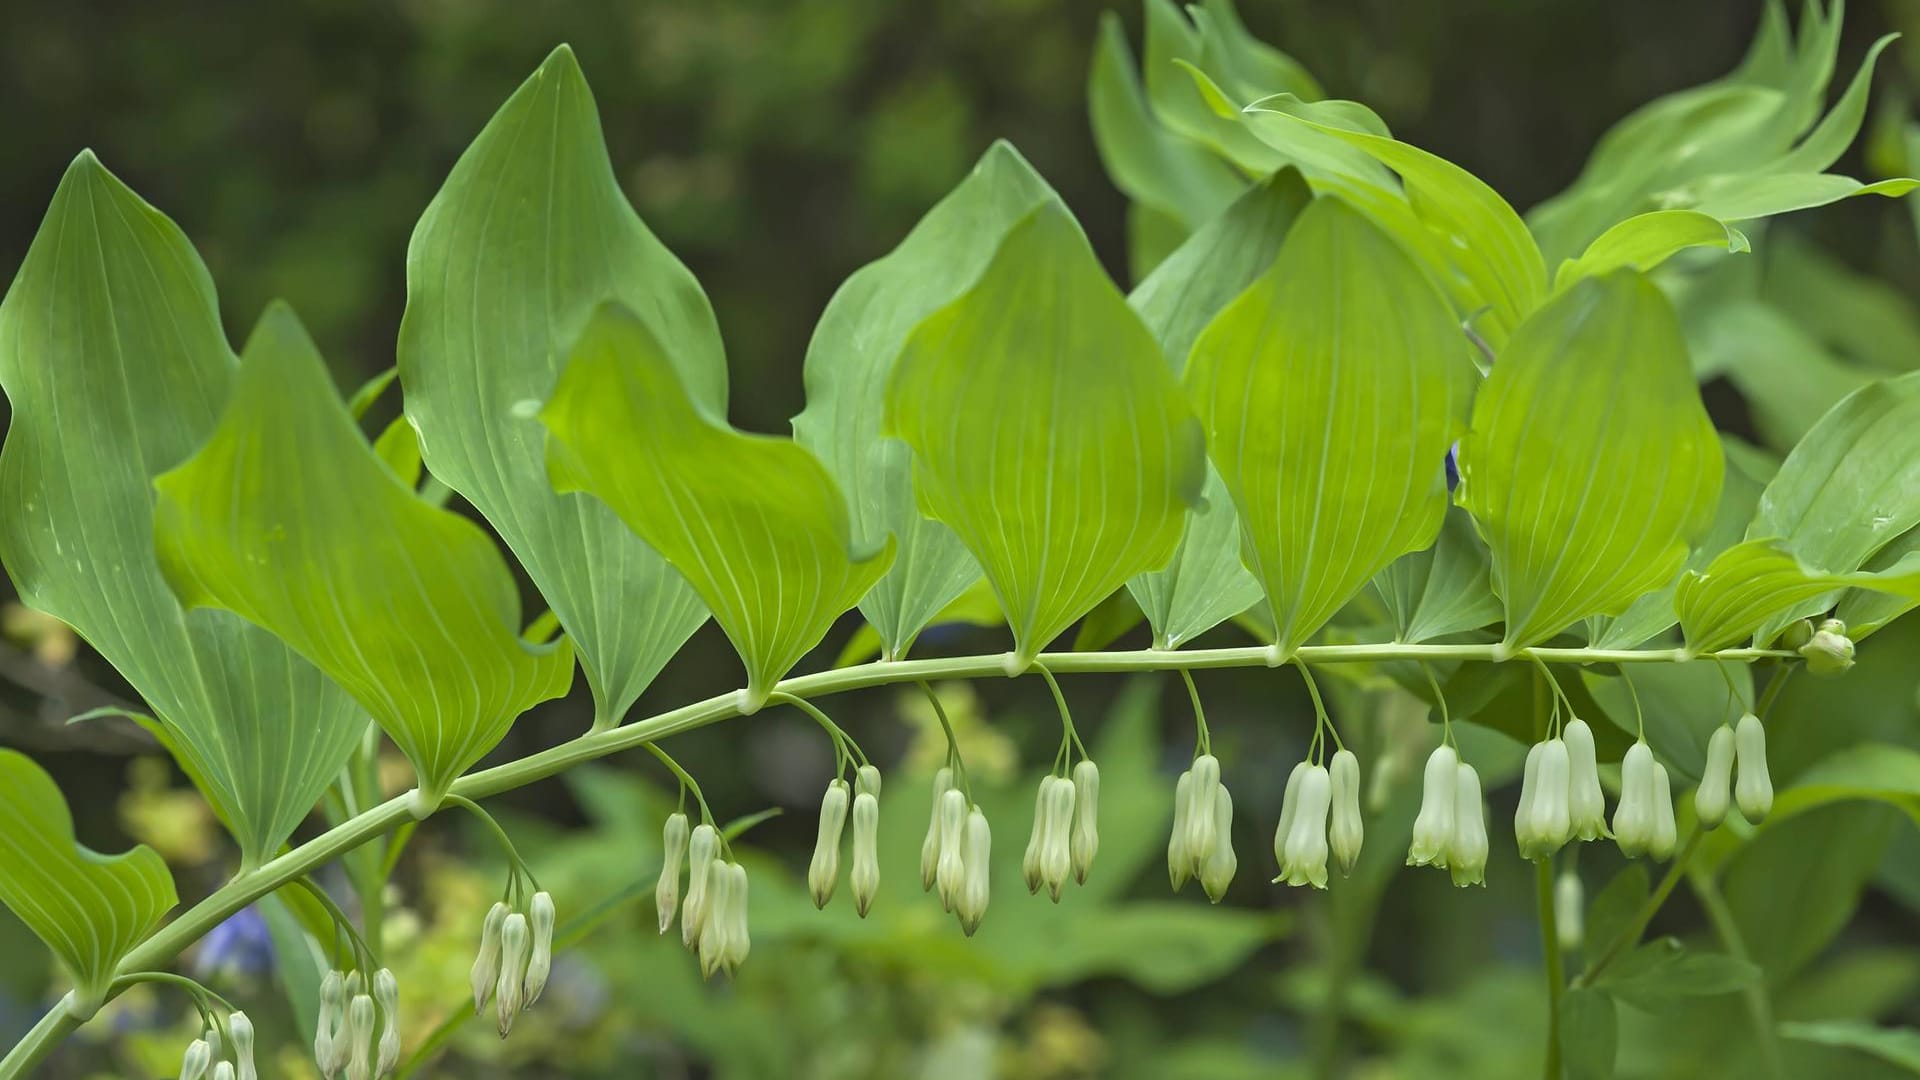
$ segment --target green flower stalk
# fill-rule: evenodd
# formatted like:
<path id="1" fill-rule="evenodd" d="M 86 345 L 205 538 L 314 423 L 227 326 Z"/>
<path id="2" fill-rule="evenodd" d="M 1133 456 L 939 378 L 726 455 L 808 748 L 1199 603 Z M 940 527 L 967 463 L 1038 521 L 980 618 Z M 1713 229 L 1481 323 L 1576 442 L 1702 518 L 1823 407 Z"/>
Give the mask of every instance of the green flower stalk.
<path id="1" fill-rule="evenodd" d="M 1737 777 L 1735 788 L 1735 798 L 1743 816 L 1750 822 L 1758 824 L 1771 810 L 1774 796 L 1766 756 L 1766 743 L 1764 727 L 1756 715 L 1747 712 L 1736 724 L 1734 736 Z"/>
<path id="2" fill-rule="evenodd" d="M 476 1016 L 482 1011 L 494 990 L 499 978 L 501 959 L 501 941 L 503 928 L 511 910 L 504 901 L 494 902 L 484 919 L 481 940 L 476 958 L 470 970 L 470 983 Z"/>
<path id="3" fill-rule="evenodd" d="M 1484 874 L 1490 848 L 1486 827 L 1481 783 L 1474 767 L 1462 761 L 1455 768 L 1452 826 L 1442 863 L 1449 869 L 1453 884 L 1458 888 L 1484 884 Z"/>
<path id="4" fill-rule="evenodd" d="M 1098 805 L 1100 776 L 1098 766 L 1092 760 L 1083 760 L 1074 766 L 1071 780 L 1075 793 L 1073 818 L 1070 840 L 1070 853 L 1073 872 L 1077 883 L 1084 885 L 1099 847 L 1098 818 Z"/>
<path id="5" fill-rule="evenodd" d="M 836 778 L 828 785 L 821 804 L 817 838 L 808 871 L 808 889 L 816 908 L 823 909 L 832 897 L 838 878 L 842 835 L 849 809 L 850 789 L 844 780 Z"/>
<path id="6" fill-rule="evenodd" d="M 1415 820 L 1406 863 L 1411 866 L 1433 866 L 1446 868 L 1454 833 L 1454 821 L 1457 803 L 1458 755 L 1452 747 L 1444 744 L 1431 751 L 1424 769 L 1421 807 Z M 1307 765 L 1296 766 L 1296 774 Z"/>
<path id="7" fill-rule="evenodd" d="M 495 995 L 497 1029 L 503 1039 L 509 1034 L 514 1021 L 524 1004 L 524 988 L 532 936 L 527 917 L 523 913 L 514 912 L 507 916 L 501 931 L 501 960 Z"/>
<path id="8" fill-rule="evenodd" d="M 1723 723 L 1710 736 L 1701 781 L 1694 794 L 1696 815 L 1702 828 L 1709 830 L 1719 827 L 1724 821 L 1730 804 L 1731 784 L 1735 754 L 1735 733 L 1731 727 Z"/>
<path id="9" fill-rule="evenodd" d="M 655 892 L 658 932 L 663 935 L 672 927 L 676 915 L 680 897 L 681 864 L 687 850 L 689 829 L 688 817 L 683 813 L 676 812 L 668 817 L 663 828 L 663 861 Z"/>
<path id="10" fill-rule="evenodd" d="M 1364 823 L 1360 805 L 1361 774 L 1356 756 L 1350 750 L 1340 749 L 1335 752 L 1330 761 L 1331 797 L 1329 835 L 1330 851 L 1343 876 L 1351 873 L 1360 855 L 1364 839 Z"/>
<path id="11" fill-rule="evenodd" d="M 935 772 L 932 783 L 932 800 L 927 833 L 922 845 L 920 867 L 923 892 L 932 890 L 936 882 L 940 857 L 942 849 L 941 810 L 944 794 L 953 788 L 953 769 L 943 766 Z"/>
<path id="12" fill-rule="evenodd" d="M 880 872 L 878 860 L 878 825 L 879 805 L 875 791 L 861 791 L 854 798 L 852 812 L 852 860 L 849 879 L 857 914 L 864 919 L 871 908 L 880 885 Z"/>

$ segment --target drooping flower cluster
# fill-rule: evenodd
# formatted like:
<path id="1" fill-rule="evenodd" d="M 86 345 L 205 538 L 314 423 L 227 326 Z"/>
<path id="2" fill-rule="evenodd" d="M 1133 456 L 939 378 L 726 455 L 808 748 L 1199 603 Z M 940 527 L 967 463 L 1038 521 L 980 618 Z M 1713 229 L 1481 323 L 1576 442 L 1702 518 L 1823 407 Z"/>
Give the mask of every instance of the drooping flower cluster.
<path id="1" fill-rule="evenodd" d="M 1177 892 L 1189 878 L 1198 878 L 1210 901 L 1217 903 L 1224 897 L 1239 864 L 1231 844 L 1232 798 L 1221 782 L 1219 761 L 1210 752 L 1196 756 L 1190 768 L 1180 776 L 1175 786 L 1173 823 L 1168 852 L 1168 867 L 1172 886 Z"/>
<path id="2" fill-rule="evenodd" d="M 878 769 L 869 764 L 860 766 L 852 789 L 839 777 L 832 781 L 823 797 L 817 839 L 808 874 L 809 890 L 816 907 L 824 908 L 834 894 L 839 874 L 841 842 L 850 807 L 853 827 L 853 854 L 849 880 L 858 914 L 864 918 L 872 906 L 880 881 L 877 849 L 879 798 L 882 780 Z"/>
<path id="3" fill-rule="evenodd" d="M 954 783 L 953 770 L 944 766 L 936 773 L 933 784 L 933 808 L 927 837 L 922 847 L 922 889 L 936 890 L 944 909 L 956 916 L 964 932 L 971 937 L 983 920 L 990 897 L 991 830 L 985 816 Z"/>
<path id="4" fill-rule="evenodd" d="M 1037 794 L 1033 829 L 1023 859 L 1023 874 L 1029 893 L 1037 893 L 1044 885 L 1053 901 L 1059 903 L 1068 876 L 1084 884 L 1098 845 L 1097 813 L 1099 776 L 1096 764 L 1084 759 L 1073 768 L 1070 778 L 1048 775 L 1041 780 Z"/>
<path id="5" fill-rule="evenodd" d="M 687 864 L 687 887 L 679 908 L 683 944 L 698 954 L 704 976 L 709 978 L 718 970 L 730 975 L 747 959 L 751 946 L 748 922 L 749 890 L 745 868 L 723 856 L 724 844 L 717 829 L 706 821 L 688 831 L 684 814 L 671 815 L 662 833 L 665 846 L 661 876 L 656 888 L 656 901 L 660 907 L 658 926 L 662 935 L 672 928 L 679 889 L 679 870 L 683 855 Z"/>
<path id="6" fill-rule="evenodd" d="M 1576 717 L 1565 724 L 1559 735 L 1534 745 L 1529 751 L 1524 770 L 1520 801 L 1515 818 L 1515 833 L 1523 858 L 1536 860 L 1550 857 L 1572 839 L 1590 841 L 1608 835 L 1604 797 L 1600 785 L 1594 739 L 1588 723 Z"/>
<path id="7" fill-rule="evenodd" d="M 381 967 L 368 982 L 358 970 L 347 973 L 332 969 L 322 980 L 313 1054 L 321 1076 L 327 1080 L 343 1075 L 348 1080 L 375 1080 L 392 1075 L 398 1064 L 401 1050 L 398 983 L 391 971 Z M 250 1075 L 245 1069 L 238 1075 Z"/>
<path id="8" fill-rule="evenodd" d="M 1484 885 L 1484 873 L 1489 851 L 1480 779 L 1474 767 L 1459 760 L 1458 751 L 1445 743 L 1430 753 L 1424 770 L 1422 802 L 1415 822 L 1406 865 L 1417 866 L 1428 865 L 1448 869 L 1455 886 Z"/>
<path id="9" fill-rule="evenodd" d="M 507 1036 L 518 1013 L 532 1006 L 542 994 L 551 972 L 555 910 L 550 894 L 540 890 L 532 895 L 524 912 L 515 910 L 504 901 L 494 903 L 483 922 L 481 943 L 469 976 L 476 1014 L 484 1009 L 490 997 L 496 1004 L 496 1025 L 502 1039 Z"/>
<path id="10" fill-rule="evenodd" d="M 190 1043 L 184 1054 L 180 1071 L 181 1080 L 201 1080 L 204 1076 L 216 1080 L 258 1080 L 255 1058 L 255 1032 L 251 1022 L 244 1012 L 235 1011 L 228 1014 L 224 1023 L 228 1039 L 223 1039 L 219 1026 L 208 1027 L 199 1038 Z M 231 1042 L 231 1061 L 223 1053 L 223 1044 Z"/>
<path id="11" fill-rule="evenodd" d="M 1663 861 L 1672 857 L 1677 845 L 1677 833 L 1668 774 L 1663 764 L 1654 760 L 1651 749 L 1644 740 L 1637 740 L 1624 756 L 1621 769 L 1621 794 L 1613 820 L 1614 837 L 1621 852 L 1630 857 L 1646 854 Z"/>
<path id="12" fill-rule="evenodd" d="M 1749 711 L 1732 728 L 1722 723 L 1709 738 L 1707 758 L 1700 784 L 1695 793 L 1696 813 L 1703 828 L 1716 828 L 1725 820 L 1731 794 L 1747 821 L 1757 823 L 1772 810 L 1773 790 L 1767 764 L 1764 726 L 1757 716 Z"/>

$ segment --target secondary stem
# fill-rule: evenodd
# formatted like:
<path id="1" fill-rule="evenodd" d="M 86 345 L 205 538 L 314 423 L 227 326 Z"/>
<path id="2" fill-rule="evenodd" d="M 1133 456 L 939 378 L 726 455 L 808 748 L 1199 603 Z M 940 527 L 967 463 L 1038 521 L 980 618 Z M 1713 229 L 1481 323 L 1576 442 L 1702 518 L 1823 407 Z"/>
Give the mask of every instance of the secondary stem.
<path id="1" fill-rule="evenodd" d="M 1195 650 L 1145 650 L 1043 654 L 1036 659 L 1052 673 L 1110 673 L 1175 669 L 1277 666 L 1289 660 L 1323 664 L 1398 660 L 1502 662 L 1535 658 L 1556 663 L 1675 663 L 1706 659 L 1746 661 L 1795 655 L 1784 651 L 1746 648 L 1699 654 L 1684 648 L 1636 650 L 1537 647 L 1515 650 L 1503 644 L 1382 644 L 1304 645 L 1287 653 L 1265 646 Z M 235 877 L 129 952 L 116 969 L 122 975 L 160 968 L 233 913 L 292 880 L 409 821 L 408 796 L 404 794 L 368 808 L 317 837 Z M 620 727 L 594 730 L 543 752 L 460 778 L 451 791 L 468 799 L 481 799 L 549 777 L 576 765 L 739 715 L 743 694 L 732 691 Z M 1005 677 L 1008 669 L 1004 653 L 975 656 L 875 662 L 784 679 L 773 690 L 796 697 L 817 697 L 869 687 L 921 680 Z M 63 1003 L 45 1016 L 0 1062 L 0 1080 L 20 1080 L 82 1023 Z"/>
<path id="2" fill-rule="evenodd" d="M 1625 931 L 1611 943 L 1605 952 L 1589 965 L 1575 981 L 1575 985 L 1589 985 L 1633 943 L 1638 941 L 1655 915 L 1670 895 L 1681 878 L 1704 835 L 1704 831 L 1696 828 L 1671 864 L 1658 885 L 1643 904 Z"/>
<path id="3" fill-rule="evenodd" d="M 1548 996 L 1549 1012 L 1544 1080 L 1561 1080 L 1560 1004 L 1565 988 L 1563 956 L 1559 945 L 1555 904 L 1553 863 L 1551 857 L 1535 861 L 1536 887 Z"/>

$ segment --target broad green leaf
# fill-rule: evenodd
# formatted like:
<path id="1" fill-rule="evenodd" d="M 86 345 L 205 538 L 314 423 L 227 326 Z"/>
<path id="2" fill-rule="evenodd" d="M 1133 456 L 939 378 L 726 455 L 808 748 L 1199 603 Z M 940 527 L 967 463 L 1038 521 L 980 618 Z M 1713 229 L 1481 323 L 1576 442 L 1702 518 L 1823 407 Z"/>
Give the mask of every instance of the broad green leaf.
<path id="1" fill-rule="evenodd" d="M 547 458 L 556 490 L 587 492 L 607 505 L 690 583 L 732 641 L 747 669 L 746 705 L 757 710 L 778 681 L 887 570 L 895 550 L 890 535 L 856 546 L 844 496 L 816 457 L 787 439 L 741 433 L 689 392 L 666 349 L 639 317 L 617 304 L 608 304 L 590 320 L 540 417 L 551 435 Z"/>
<path id="2" fill-rule="evenodd" d="M 1664 210 L 1641 214 L 1620 222 L 1595 239 L 1579 258 L 1562 263 L 1555 277 L 1555 291 L 1566 289 L 1579 280 L 1625 267 L 1645 273 L 1680 251 L 1695 247 L 1717 247 L 1737 253 L 1750 251 L 1750 243 L 1744 234 L 1719 219 L 1692 210 Z"/>
<path id="3" fill-rule="evenodd" d="M 1866 385 L 1834 406 L 1795 447 L 1762 495 L 1756 514 L 1746 533 L 1750 539 L 1779 539 L 1781 547 L 1815 573 L 1844 574 L 1860 569 L 1879 551 L 1920 523 L 1920 372 Z M 1757 637 L 1769 641 L 1788 621 L 1825 610 L 1829 603 L 1824 593 L 1778 613 L 1761 625 Z"/>
<path id="4" fill-rule="evenodd" d="M 1488 626 L 1501 619 L 1501 603 L 1491 588 L 1488 551 L 1465 510 L 1450 505 L 1434 545 L 1401 557 L 1374 579 L 1374 585 L 1394 620 L 1396 640 L 1413 644 Z"/>
<path id="5" fill-rule="evenodd" d="M 977 579 L 929 620 L 927 629 L 959 627 L 991 628 L 1005 626 L 1005 620 L 990 584 L 983 577 Z M 863 622 L 849 638 L 834 662 L 835 669 L 881 658 L 884 654 L 884 643 L 879 633 L 871 624 Z"/>
<path id="6" fill-rule="evenodd" d="M 912 455 L 904 444 L 880 435 L 886 381 L 911 330 L 929 315 L 957 297 L 978 278 L 1007 232 L 1038 204 L 1058 204 L 1057 196 L 1010 145 L 996 142 L 963 182 L 934 207 L 892 253 L 857 272 L 838 290 L 818 323 L 806 359 L 807 407 L 793 420 L 794 440 L 818 457 L 847 496 L 856 544 L 875 547 L 891 532 L 897 543 L 895 563 L 861 602 L 862 613 L 883 638 L 887 658 L 901 658 L 933 616 L 981 576 L 979 566 L 949 528 L 918 513 L 912 487 Z"/>
<path id="7" fill-rule="evenodd" d="M 0 376 L 13 410 L 0 465 L 0 555 L 24 602 L 71 625 L 122 674 L 153 710 L 156 730 L 238 840 L 245 866 L 270 858 L 330 785 L 367 721 L 351 698 L 269 634 L 226 612 L 184 610 L 163 579 L 154 557 L 152 477 L 190 454 L 212 431 L 229 391 L 235 360 L 222 331 L 211 279 L 182 231 L 85 153 L 70 166 L 0 311 Z"/>
<path id="8" fill-rule="evenodd" d="M 416 227 L 407 257 L 408 302 L 397 349 L 406 406 L 429 470 L 482 513 L 512 550 L 571 637 L 594 695 L 597 727 L 615 724 L 706 615 L 690 587 L 611 512 L 591 499 L 554 493 L 545 474 L 545 433 L 522 405 L 547 400 L 566 354 L 599 303 L 616 299 L 632 308 L 667 349 L 695 399 L 721 413 L 727 398 L 724 354 L 711 308 L 692 276 L 636 216 L 621 190 L 606 151 L 592 96 L 571 51 L 563 45 L 509 99 L 460 159 Z"/>
<path id="9" fill-rule="evenodd" d="M 1129 198 L 1170 217 L 1187 233 L 1214 217 L 1246 187 L 1243 177 L 1211 151 L 1166 129 L 1152 113 L 1118 14 L 1110 11 L 1103 13 L 1088 80 L 1088 105 L 1095 146 L 1111 180 Z"/>
<path id="10" fill-rule="evenodd" d="M 1762 489 L 1762 483 L 1748 474 L 1733 455 L 1728 454 L 1721 494 L 1713 524 L 1691 552 L 1682 572 L 1704 569 L 1715 557 L 1739 542 Z M 1661 588 L 1637 598 L 1619 617 L 1594 616 L 1589 637 L 1594 647 L 1606 649 L 1635 648 L 1664 633 L 1680 620 L 1673 601 L 1680 579 L 1676 579 Z"/>
<path id="11" fill-rule="evenodd" d="M 1873 380 L 1869 370 L 1842 361 L 1809 335 L 1800 322 L 1767 303 L 1749 299 L 1714 305 L 1689 305 L 1688 328 L 1696 373 L 1703 380 L 1720 374 L 1740 390 L 1753 416 L 1754 425 L 1769 446 L 1788 451 L 1841 399 Z"/>
<path id="12" fill-rule="evenodd" d="M 1781 613 L 1798 609 L 1849 585 L 1889 593 L 1908 601 L 1920 603 L 1920 553 L 1913 554 L 1881 572 L 1858 571 L 1835 574 L 1814 570 L 1777 540 L 1750 540 L 1721 553 L 1702 571 L 1684 574 L 1675 594 L 1675 604 L 1690 649 L 1706 652 L 1735 644 L 1764 626 L 1779 623 Z"/>
<path id="13" fill-rule="evenodd" d="M 1101 601 L 1082 619 L 1072 644 L 1072 652 L 1097 651 L 1106 648 L 1147 619 L 1130 590 L 1120 589 Z"/>
<path id="14" fill-rule="evenodd" d="M 1920 826 L 1920 750 L 1882 743 L 1863 743 L 1842 749 L 1814 764 L 1779 793 L 1766 824 L 1771 827 L 1793 816 L 1831 803 L 1849 800 L 1874 800 L 1898 807 Z"/>
<path id="15" fill-rule="evenodd" d="M 565 643 L 533 649 L 519 638 L 519 595 L 510 570 L 484 531 L 466 518 L 424 503 L 376 456 L 340 398 L 321 356 L 290 308 L 276 302 L 265 312 L 244 349 L 231 400 L 211 437 L 191 458 L 156 479 L 155 532 L 162 569 L 178 595 L 191 606 L 226 608 L 280 637 L 352 694 L 413 764 L 420 786 L 415 809 L 436 807 L 454 780 L 493 747 L 525 708 L 565 693 L 572 678 L 572 653 Z"/>
<path id="16" fill-rule="evenodd" d="M 374 442 L 374 452 L 402 484 L 410 489 L 417 488 L 422 470 L 422 463 L 418 438 L 410 423 L 402 416 L 393 420 Z"/>
<path id="17" fill-rule="evenodd" d="M 1286 168 L 1251 189 L 1224 212 L 1197 232 L 1134 290 L 1127 300 L 1157 338 L 1176 375 L 1183 372 L 1196 339 L 1218 312 L 1270 267 L 1292 222 L 1312 198 L 1298 172 Z M 1217 470 L 1209 462 L 1202 504 L 1189 512 L 1182 541 L 1173 561 L 1166 568 L 1136 576 L 1127 585 L 1154 628 L 1156 648 L 1175 648 L 1261 600 L 1260 585 L 1241 563 L 1239 526 L 1231 497 Z"/>
<path id="18" fill-rule="evenodd" d="M 1536 644 L 1589 615 L 1622 613 L 1636 598 L 1671 581 L 1686 559 L 1689 545 L 1709 527 L 1720 496 L 1723 454 L 1692 377 L 1676 316 L 1667 300 L 1649 281 L 1629 270 L 1580 281 L 1525 322 L 1475 398 L 1471 432 L 1460 442 L 1461 502 L 1473 515 L 1491 549 L 1494 583 L 1506 606 L 1506 643 L 1515 647 Z"/>
<path id="19" fill-rule="evenodd" d="M 1911 1027 L 1883 1028 L 1863 1021 L 1845 1020 L 1786 1022 L 1780 1025 L 1780 1034 L 1786 1038 L 1859 1051 L 1920 1076 L 1920 1030 Z"/>
<path id="20" fill-rule="evenodd" d="M 1649 874 L 1644 863 L 1635 861 L 1621 868 L 1593 898 L 1586 914 L 1583 954 L 1589 963 L 1606 954 L 1631 930 L 1635 917 L 1649 897 L 1651 890 Z M 1624 942 L 1624 948 L 1636 945 L 1637 939 Z"/>
<path id="21" fill-rule="evenodd" d="M 1593 985 L 1624 1002 L 1650 1012 L 1674 1006 L 1678 999 L 1729 994 L 1751 986 L 1759 980 L 1761 971 L 1752 964 L 1721 953 L 1686 950 L 1678 940 L 1669 937 L 1648 942 L 1623 955 Z"/>
<path id="22" fill-rule="evenodd" d="M 144 844 L 117 856 L 104 856 L 77 844 L 67 802 L 51 778 L 26 755 L 0 748 L 0 900 L 57 955 L 75 981 L 82 1003 L 96 1007 L 102 1002 L 118 961 L 145 937 L 178 901 L 173 882 L 162 858 Z"/>
<path id="23" fill-rule="evenodd" d="M 914 330 L 895 368 L 886 396 L 888 428 L 915 452 L 915 489 L 922 511 L 950 526 L 979 560 L 1014 630 L 1018 663 L 1023 666 L 1069 625 L 1137 573 L 1166 566 L 1180 538 L 1186 511 L 1198 498 L 1205 467 L 1200 431 L 1152 334 L 1107 278 L 1074 221 L 1057 205 L 1041 204 L 1014 228 L 974 287 Z"/>
<path id="24" fill-rule="evenodd" d="M 1843 594 L 1833 613 L 1846 624 L 1848 636 L 1857 642 L 1882 628 L 1894 619 L 1920 605 L 1920 598 L 1869 589 L 1852 589 Z M 1920 526 L 1903 534 L 1877 552 L 1868 562 L 1865 569 L 1870 572 L 1883 572 L 1920 550 Z"/>
<path id="25" fill-rule="evenodd" d="M 1825 806 L 1796 816 L 1762 831 L 1726 862 L 1722 891 L 1753 960 L 1767 972 L 1770 983 L 1779 985 L 1817 956 L 1851 919 L 1863 890 L 1873 877 L 1898 818 L 1890 808 L 1855 802 Z"/>
<path id="26" fill-rule="evenodd" d="M 1591 987 L 1576 987 L 1567 991 L 1559 1003 L 1560 1036 L 1567 1080 L 1611 1080 L 1615 1075 L 1615 1062 L 1618 1045 L 1618 1017 L 1615 1002 L 1605 991 Z"/>
<path id="27" fill-rule="evenodd" d="M 1732 223 L 1825 206 L 1845 198 L 1861 195 L 1876 195 L 1892 198 L 1904 197 L 1920 185 L 1920 180 L 1896 177 L 1867 184 L 1843 175 L 1820 173 L 1777 173 L 1763 175 L 1716 178 L 1670 194 L 1668 202 Z"/>
<path id="28" fill-rule="evenodd" d="M 1392 238 L 1342 201 L 1325 197 L 1301 212 L 1272 268 L 1216 318 L 1196 343 L 1185 380 L 1207 431 L 1210 456 L 1240 512 L 1243 560 L 1264 588 L 1283 652 L 1297 648 L 1377 573 L 1403 554 L 1432 544 L 1448 506 L 1443 460 L 1464 419 L 1474 379 L 1445 300 Z"/>

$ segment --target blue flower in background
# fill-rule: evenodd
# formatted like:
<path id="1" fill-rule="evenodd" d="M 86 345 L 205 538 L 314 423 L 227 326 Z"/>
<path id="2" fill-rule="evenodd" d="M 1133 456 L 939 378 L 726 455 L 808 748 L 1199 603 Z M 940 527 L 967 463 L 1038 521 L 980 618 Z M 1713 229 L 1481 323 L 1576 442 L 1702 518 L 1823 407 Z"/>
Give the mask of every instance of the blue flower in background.
<path id="1" fill-rule="evenodd" d="M 256 905 L 249 905 L 217 926 L 203 939 L 195 967 L 201 978 L 216 972 L 244 976 L 266 975 L 273 969 L 273 946 L 266 922 Z"/>
<path id="2" fill-rule="evenodd" d="M 1456 490 L 1459 484 L 1460 476 L 1457 461 L 1458 442 L 1449 447 L 1444 464 L 1448 489 L 1450 492 Z"/>

